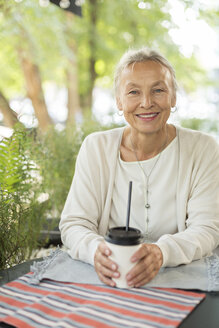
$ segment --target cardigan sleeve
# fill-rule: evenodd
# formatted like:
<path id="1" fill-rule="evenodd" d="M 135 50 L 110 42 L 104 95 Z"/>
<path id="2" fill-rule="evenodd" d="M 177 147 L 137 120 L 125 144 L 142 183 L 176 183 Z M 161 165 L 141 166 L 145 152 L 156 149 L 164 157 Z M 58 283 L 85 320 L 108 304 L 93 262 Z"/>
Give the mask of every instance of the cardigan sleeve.
<path id="1" fill-rule="evenodd" d="M 88 263 L 93 264 L 94 255 L 99 243 L 103 238 L 98 233 L 98 226 L 101 214 L 101 191 L 98 187 L 101 174 L 98 165 L 98 156 L 101 156 L 101 152 L 96 153 L 96 148 L 91 144 L 89 136 L 83 142 L 76 161 L 75 173 L 72 183 L 61 217 L 59 226 L 63 243 L 67 248 L 69 253 L 72 258 L 81 260 Z"/>
<path id="2" fill-rule="evenodd" d="M 191 172 L 187 172 L 190 176 L 190 185 L 188 189 L 185 220 L 185 230 L 172 235 L 165 235 L 160 238 L 156 244 L 159 246 L 163 254 L 163 266 L 176 266 L 182 264 L 186 264 L 203 257 L 211 255 L 213 249 L 219 245 L 219 147 L 217 143 L 209 137 L 207 137 L 207 142 L 202 143 L 200 139 L 198 140 L 200 144 L 198 148 L 196 145 L 193 150 L 195 159 L 192 164 Z M 188 162 L 193 160 L 191 158 L 187 158 Z"/>

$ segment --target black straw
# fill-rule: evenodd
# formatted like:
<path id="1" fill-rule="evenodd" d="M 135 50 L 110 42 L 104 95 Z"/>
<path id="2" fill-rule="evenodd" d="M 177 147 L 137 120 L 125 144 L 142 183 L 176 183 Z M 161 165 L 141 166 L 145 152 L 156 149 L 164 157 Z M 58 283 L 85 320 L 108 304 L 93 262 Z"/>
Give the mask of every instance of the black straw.
<path id="1" fill-rule="evenodd" d="M 132 186 L 132 181 L 130 181 L 129 184 L 128 200 L 127 214 L 126 223 L 126 231 L 130 230 L 129 229 L 130 212 L 131 202 Z"/>

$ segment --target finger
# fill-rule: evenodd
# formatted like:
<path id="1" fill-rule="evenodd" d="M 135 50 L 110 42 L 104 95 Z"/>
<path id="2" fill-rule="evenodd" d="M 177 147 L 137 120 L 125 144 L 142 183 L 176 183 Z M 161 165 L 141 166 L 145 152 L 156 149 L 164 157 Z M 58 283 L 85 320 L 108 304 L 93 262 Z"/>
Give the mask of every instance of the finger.
<path id="1" fill-rule="evenodd" d="M 97 259 L 97 263 L 99 263 L 104 267 L 108 268 L 109 270 L 116 271 L 118 269 L 118 265 L 109 258 L 101 253 L 100 253 Z"/>
<path id="2" fill-rule="evenodd" d="M 106 276 L 105 276 L 100 272 L 98 275 L 100 279 L 103 283 L 112 287 L 115 287 L 116 285 L 116 283 L 110 278 Z"/>
<path id="3" fill-rule="evenodd" d="M 101 273 L 102 275 L 112 278 L 112 277 L 117 278 L 121 275 L 120 274 L 118 271 L 114 271 L 102 265 L 100 264 L 102 263 L 97 263 L 96 267 L 97 271 Z"/>
<path id="4" fill-rule="evenodd" d="M 99 263 L 104 266 L 111 270 L 116 271 L 118 267 L 118 265 L 109 258 L 107 254 L 111 255 L 111 250 L 109 249 L 105 243 L 106 242 L 101 242 L 98 247 L 95 254 L 94 259 L 94 261 L 95 267 L 97 263 Z"/>
<path id="5" fill-rule="evenodd" d="M 149 255 L 142 259 L 128 272 L 127 277 L 127 281 L 132 280 L 137 276 L 142 273 L 149 274 L 150 270 L 151 263 L 154 263 L 151 260 L 151 256 Z"/>
<path id="6" fill-rule="evenodd" d="M 151 254 L 149 254 L 139 261 L 130 271 L 127 275 L 127 281 L 131 281 L 133 282 L 135 278 L 141 274 L 148 276 L 150 275 L 152 271 L 156 270 L 160 271 L 159 270 L 161 266 L 161 262 L 158 262 L 156 258 L 154 257 L 153 253 Z"/>
<path id="7" fill-rule="evenodd" d="M 145 284 L 147 282 L 152 279 L 152 275 L 154 277 L 155 274 L 153 272 L 157 271 L 156 270 L 153 265 L 152 263 L 151 265 L 146 268 L 143 266 L 141 266 L 136 275 L 131 276 L 131 278 L 127 279 L 127 282 L 129 286 L 136 286 L 143 283 Z"/>
<path id="8" fill-rule="evenodd" d="M 98 257 L 98 261 L 100 261 L 102 265 L 106 266 L 108 268 L 113 269 L 111 270 L 116 271 L 118 269 L 118 265 L 109 258 L 109 257 L 111 254 L 112 253 L 110 249 L 106 244 L 105 242 L 101 242 L 98 247 L 99 252 Z"/>
<path id="9" fill-rule="evenodd" d="M 110 249 L 105 242 L 101 242 L 98 247 L 98 248 L 101 253 L 107 255 L 105 256 L 109 256 L 111 255 L 111 251 Z"/>
<path id="10" fill-rule="evenodd" d="M 148 283 L 158 274 L 159 270 L 155 270 L 151 272 L 147 277 L 143 277 L 143 278 L 138 280 L 138 281 L 134 283 L 134 286 L 137 288 L 142 286 Z"/>
<path id="11" fill-rule="evenodd" d="M 149 255 L 149 251 L 148 246 L 147 244 L 142 244 L 140 248 L 133 254 L 131 258 L 131 262 L 136 262 L 140 260 L 146 256 Z"/>
<path id="12" fill-rule="evenodd" d="M 156 275 L 159 271 L 161 266 L 161 262 L 156 262 L 153 256 L 154 255 L 149 255 L 138 263 L 137 263 L 133 269 L 128 273 L 127 278 L 127 282 L 129 286 L 136 286 L 138 287 L 148 282 L 156 276 Z"/>

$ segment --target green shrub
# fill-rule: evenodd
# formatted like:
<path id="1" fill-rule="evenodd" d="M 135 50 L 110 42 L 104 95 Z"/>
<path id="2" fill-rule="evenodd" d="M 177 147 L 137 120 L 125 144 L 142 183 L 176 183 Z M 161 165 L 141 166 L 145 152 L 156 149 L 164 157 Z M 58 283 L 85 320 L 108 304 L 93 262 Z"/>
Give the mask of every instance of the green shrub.
<path id="1" fill-rule="evenodd" d="M 211 133 L 218 133 L 219 129 L 219 120 L 207 119 L 194 118 L 190 118 L 188 119 L 182 119 L 180 122 L 181 126 L 195 130 L 204 131 L 202 132 Z"/>
<path id="2" fill-rule="evenodd" d="M 69 127 L 60 131 L 53 128 L 44 136 L 38 136 L 35 144 L 32 148 L 32 157 L 39 168 L 42 179 L 42 192 L 48 195 L 47 210 L 47 216 L 50 217 L 59 219 L 65 203 L 70 187 L 74 173 L 75 167 L 75 163 L 78 152 L 82 142 L 87 135 L 95 131 L 104 130 L 111 127 L 102 126 L 101 124 L 91 119 L 85 119 L 83 124 L 75 126 Z"/>
<path id="3" fill-rule="evenodd" d="M 21 262 L 29 258 L 33 249 L 37 248 L 40 244 L 39 240 L 40 232 L 47 218 L 51 218 L 56 220 L 50 220 L 51 224 L 48 228 L 51 229 L 60 217 L 72 180 L 75 168 L 75 162 L 79 149 L 84 138 L 93 131 L 104 130 L 113 126 L 106 127 L 91 119 L 86 119 L 82 125 L 69 127 L 60 131 L 52 127 L 48 133 L 43 135 L 33 131 L 28 131 L 20 126 L 16 127 L 13 134 L 10 138 L 4 138 L 0 144 L 0 246 L 0 269 L 2 269 Z M 40 243 L 46 242 L 46 239 Z"/>
<path id="4" fill-rule="evenodd" d="M 40 185 L 39 181 L 38 170 L 31 158 L 29 152 L 31 141 L 31 137 L 19 126 L 14 131 L 13 135 L 9 138 L 4 138 L 0 144 L 0 246 L 0 270 L 17 263 L 21 262 L 28 257 L 32 250 L 36 247 L 41 226 L 43 222 L 43 214 L 45 210 L 45 204 L 38 201 L 38 197 L 40 193 Z"/>

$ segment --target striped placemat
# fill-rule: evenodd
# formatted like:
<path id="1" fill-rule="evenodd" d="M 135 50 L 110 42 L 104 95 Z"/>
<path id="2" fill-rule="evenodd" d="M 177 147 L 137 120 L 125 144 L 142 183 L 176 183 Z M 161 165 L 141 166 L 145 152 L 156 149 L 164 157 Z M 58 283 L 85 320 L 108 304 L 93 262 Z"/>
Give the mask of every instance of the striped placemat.
<path id="1" fill-rule="evenodd" d="M 144 328 L 155 327 L 177 327 L 182 321 L 201 301 L 206 295 L 174 289 L 162 288 L 134 289 L 119 289 L 106 286 L 100 286 L 88 284 L 63 283 L 44 279 L 39 285 L 31 285 L 29 282 L 31 274 L 27 274 L 16 280 L 5 285 L 0 288 L 0 321 L 13 325 L 20 328 L 43 327 L 99 327 L 103 328 L 118 327 L 140 327 Z"/>

